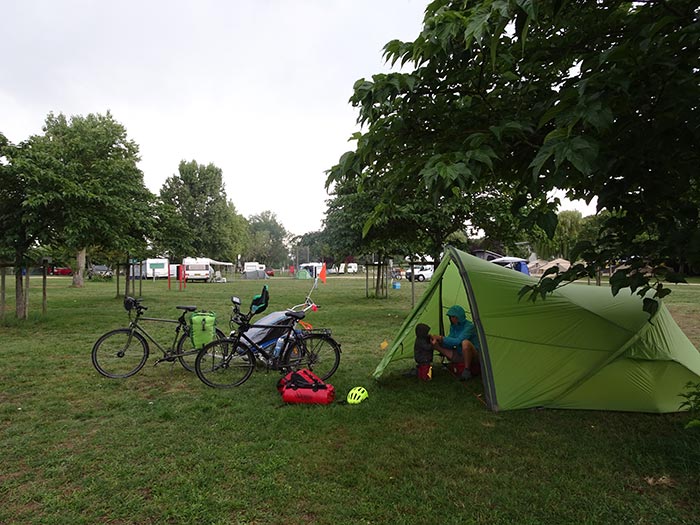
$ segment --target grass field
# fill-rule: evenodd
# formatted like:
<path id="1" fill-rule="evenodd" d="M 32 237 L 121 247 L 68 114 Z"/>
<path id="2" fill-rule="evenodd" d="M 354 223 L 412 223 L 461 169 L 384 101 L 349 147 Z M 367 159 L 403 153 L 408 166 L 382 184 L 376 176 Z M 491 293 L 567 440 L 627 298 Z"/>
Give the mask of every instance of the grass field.
<path id="1" fill-rule="evenodd" d="M 9 313 L 1 327 L 0 409 L 0 524 L 181 524 L 424 524 L 428 523 L 537 524 L 697 524 L 700 520 L 700 433 L 683 430 L 688 414 L 659 415 L 553 410 L 490 413 L 479 400 L 480 382 L 461 383 L 439 368 L 430 384 L 403 377 L 396 365 L 381 385 L 369 378 L 383 353 L 379 343 L 391 338 L 411 308 L 411 288 L 406 282 L 386 299 L 366 298 L 364 278 L 332 277 L 312 295 L 322 309 L 307 316 L 312 325 L 331 328 L 343 351 L 340 368 L 332 380 L 340 399 L 357 384 L 368 388 L 371 397 L 361 405 L 285 406 L 275 388 L 279 375 L 258 370 L 244 386 L 228 391 L 211 390 L 176 364 L 147 365 L 137 376 L 121 381 L 100 377 L 90 364 L 90 348 L 101 333 L 126 324 L 127 317 L 113 283 L 88 282 L 83 290 L 71 288 L 69 278 L 49 279 L 49 314 L 40 317 L 40 279 L 33 279 L 29 322 L 17 323 Z M 245 306 L 262 282 L 236 281 L 223 284 L 190 284 L 185 291 L 168 290 L 165 282 L 142 282 L 148 315 L 174 317 L 176 304 L 194 304 L 228 316 L 231 295 L 240 295 Z M 696 346 L 700 347 L 700 286 L 677 287 L 666 303 Z M 268 279 L 272 312 L 303 301 L 311 282 L 281 278 Z M 418 293 L 427 285 L 416 283 Z"/>

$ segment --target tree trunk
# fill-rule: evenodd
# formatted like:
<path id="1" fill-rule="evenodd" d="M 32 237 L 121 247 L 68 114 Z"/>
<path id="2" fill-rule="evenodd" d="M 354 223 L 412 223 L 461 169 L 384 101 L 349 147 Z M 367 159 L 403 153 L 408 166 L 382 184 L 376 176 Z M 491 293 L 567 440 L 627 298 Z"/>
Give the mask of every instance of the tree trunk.
<path id="1" fill-rule="evenodd" d="M 26 268 L 25 281 L 24 292 L 25 306 L 24 311 L 25 319 L 28 317 L 29 305 L 30 278 L 31 269 L 28 264 Z"/>
<path id="2" fill-rule="evenodd" d="M 20 266 L 15 268 L 15 307 L 16 311 L 15 316 L 19 319 L 26 319 L 27 317 L 25 298 L 23 282 L 22 275 L 22 267 Z"/>
<path id="3" fill-rule="evenodd" d="M 25 293 L 22 276 L 22 261 L 23 263 L 22 253 L 17 252 L 15 255 L 15 300 L 15 315 L 17 319 L 27 319 Z"/>
<path id="4" fill-rule="evenodd" d="M 6 299 L 6 267 L 0 267 L 0 319 L 4 319 L 5 315 Z"/>
<path id="5" fill-rule="evenodd" d="M 85 260 L 86 262 L 86 248 L 83 248 L 77 252 L 76 257 L 76 267 L 74 268 L 72 284 L 75 287 L 84 287 Z"/>

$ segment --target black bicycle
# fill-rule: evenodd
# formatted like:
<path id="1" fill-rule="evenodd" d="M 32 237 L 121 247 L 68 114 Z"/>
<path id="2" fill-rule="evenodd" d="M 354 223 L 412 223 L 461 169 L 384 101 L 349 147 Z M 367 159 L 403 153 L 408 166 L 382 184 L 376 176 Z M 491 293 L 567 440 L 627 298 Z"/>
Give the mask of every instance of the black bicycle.
<path id="1" fill-rule="evenodd" d="M 142 300 L 126 296 L 124 306 L 129 315 L 129 326 L 107 332 L 98 339 L 92 348 L 92 363 L 99 373 L 109 378 L 126 378 L 132 376 L 142 369 L 146 363 L 150 353 L 149 340 L 164 354 L 154 364 L 178 361 L 188 371 L 195 371 L 195 361 L 200 348 L 195 348 L 192 341 L 187 314 L 197 310 L 197 306 L 175 306 L 183 313 L 176 319 L 168 319 L 144 317 L 147 307 L 141 304 Z M 144 321 L 176 324 L 174 339 L 169 348 L 164 348 L 139 323 Z M 226 334 L 216 328 L 216 338 L 225 338 Z"/>
<path id="2" fill-rule="evenodd" d="M 231 297 L 233 305 L 231 319 L 233 330 L 228 338 L 216 340 L 203 347 L 198 354 L 195 361 L 195 370 L 200 380 L 210 387 L 219 388 L 229 388 L 239 386 L 249 379 L 258 364 L 262 364 L 267 370 L 276 370 L 283 373 L 304 368 L 312 369 L 321 379 L 325 380 L 332 376 L 339 366 L 341 349 L 340 344 L 333 339 L 330 329 L 308 329 L 299 324 L 308 310 L 316 307 L 308 295 L 306 302 L 282 313 L 282 319 L 273 324 L 251 323 L 252 317 L 266 309 L 269 301 L 269 293 L 265 285 L 261 294 L 254 297 L 249 312 L 243 315 L 240 310 L 241 300 L 237 297 Z M 274 344 L 266 343 L 265 337 L 258 337 L 261 330 L 275 332 Z"/>

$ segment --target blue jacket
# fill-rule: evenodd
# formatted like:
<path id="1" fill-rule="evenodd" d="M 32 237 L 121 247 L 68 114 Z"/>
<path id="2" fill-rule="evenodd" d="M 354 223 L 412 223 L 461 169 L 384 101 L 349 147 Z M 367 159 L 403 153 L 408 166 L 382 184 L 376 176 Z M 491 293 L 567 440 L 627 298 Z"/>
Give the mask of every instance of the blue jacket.
<path id="1" fill-rule="evenodd" d="M 474 324 L 466 318 L 465 310 L 460 305 L 456 305 L 449 308 L 447 312 L 447 316 L 455 316 L 459 321 L 455 324 L 450 323 L 450 327 L 448 335 L 443 338 L 443 346 L 447 348 L 452 348 L 461 351 L 461 343 L 466 339 L 470 340 L 477 350 L 480 348 L 479 341 Z"/>

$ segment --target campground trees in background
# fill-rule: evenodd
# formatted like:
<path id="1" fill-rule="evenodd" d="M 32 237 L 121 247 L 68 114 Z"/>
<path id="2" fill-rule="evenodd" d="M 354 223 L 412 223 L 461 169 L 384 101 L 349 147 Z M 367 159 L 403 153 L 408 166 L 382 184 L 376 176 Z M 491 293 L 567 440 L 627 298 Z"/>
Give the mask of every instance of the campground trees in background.
<path id="1" fill-rule="evenodd" d="M 20 319 L 27 319 L 27 307 L 23 284 L 21 271 L 17 271 L 27 264 L 31 247 L 41 239 L 43 226 L 36 221 L 29 220 L 22 204 L 27 198 L 27 186 L 22 167 L 23 158 L 29 147 L 27 143 L 16 145 L 9 142 L 4 135 L 0 134 L 0 226 L 0 262 L 4 263 L 2 270 L 4 279 L 5 265 L 12 264 L 15 268 L 15 309 L 16 317 Z M 2 291 L 4 301 L 4 287 Z M 5 314 L 1 311 L 0 316 Z"/>
<path id="2" fill-rule="evenodd" d="M 73 285 L 82 286 L 85 264 L 86 250 L 91 247 L 129 252 L 144 247 L 152 224 L 150 206 L 154 197 L 144 184 L 143 174 L 137 166 L 139 159 L 139 149 L 136 143 L 127 137 L 126 129 L 107 111 L 106 115 L 90 114 L 86 117 L 74 116 L 68 119 L 62 114 L 48 116 L 41 136 L 32 137 L 29 162 L 32 168 L 28 170 L 28 186 L 31 196 L 26 203 L 31 213 L 49 218 L 44 221 L 52 235 L 50 243 L 68 248 L 76 253 L 76 263 L 73 269 Z"/>
<path id="3" fill-rule="evenodd" d="M 610 259 L 630 259 L 655 266 L 670 259 L 681 264 L 700 264 L 700 169 L 700 114 L 699 8 L 695 0 L 668 2 L 541 2 L 512 0 L 464 2 L 438 0 L 428 5 L 421 34 L 412 42 L 390 41 L 384 48 L 388 62 L 414 65 L 412 72 L 383 74 L 356 81 L 351 102 L 359 111 L 358 121 L 365 131 L 354 135 L 358 145 L 329 170 L 328 184 L 356 178 L 364 189 L 369 179 L 381 179 L 381 191 L 371 218 L 375 224 L 392 212 L 391 204 L 409 188 L 422 187 L 435 199 L 451 190 L 471 194 L 499 182 L 514 190 L 510 213 L 524 231 L 537 225 L 551 238 L 555 233 L 557 200 L 545 197 L 558 187 L 571 199 L 598 200 L 598 208 L 611 211 L 599 238 L 584 251 L 589 268 L 575 268 L 585 274 L 594 271 Z M 636 278 L 619 284 L 645 289 L 650 281 Z"/>
<path id="4" fill-rule="evenodd" d="M 2 199 L 13 205 L 3 207 L 3 252 L 12 249 L 17 276 L 22 274 L 19 268 L 37 262 L 30 260 L 29 249 L 37 246 L 60 247 L 71 251 L 76 261 L 73 265 L 73 285 L 82 286 L 87 250 L 92 248 L 129 250 L 144 244 L 150 224 L 152 195 L 145 187 L 141 171 L 137 168 L 138 146 L 128 138 L 124 127 L 108 111 L 106 115 L 93 114 L 68 118 L 50 113 L 46 119 L 42 135 L 34 135 L 16 147 L 3 140 L 4 158 Z M 22 294 L 21 280 L 17 279 L 17 293 Z M 18 318 L 24 313 L 18 298 Z"/>
<path id="5" fill-rule="evenodd" d="M 42 135 L 33 136 L 16 146 L 11 144 L 3 137 L 0 141 L 1 152 L 0 211 L 3 226 L 0 238 L 0 251 L 3 257 L 11 256 L 15 267 L 16 317 L 24 319 L 27 312 L 26 295 L 22 282 L 22 269 L 37 263 L 30 252 L 38 247 L 69 250 L 76 259 L 73 269 L 73 285 L 82 286 L 86 251 L 94 248 L 128 250 L 144 245 L 151 218 L 149 207 L 153 196 L 145 187 L 141 171 L 137 168 L 138 146 L 127 137 L 125 128 L 108 113 L 104 115 L 73 116 L 69 120 L 63 115 L 48 114 Z"/>
<path id="6" fill-rule="evenodd" d="M 222 171 L 213 164 L 203 165 L 193 161 L 187 162 L 183 160 L 179 164 L 178 173 L 168 178 L 163 185 L 160 192 L 160 200 L 156 208 L 157 220 L 155 243 L 160 253 L 168 256 L 173 260 L 179 260 L 188 256 L 202 256 L 224 261 L 234 261 L 237 255 L 245 249 L 248 239 L 246 222 L 236 211 L 235 206 L 227 200 L 222 178 Z"/>
<path id="7" fill-rule="evenodd" d="M 290 247 L 290 254 L 293 262 L 298 265 L 308 262 L 327 262 L 329 269 L 336 262 L 337 258 L 327 240 L 328 238 L 327 230 L 308 232 L 300 236 L 295 236 L 287 240 Z"/>
<path id="8" fill-rule="evenodd" d="M 280 268 L 288 263 L 289 257 L 289 252 L 287 240 L 288 233 L 279 221 L 274 213 L 268 210 L 248 218 L 248 226 L 250 238 L 248 246 L 244 252 L 246 261 L 256 261 L 267 266 Z"/>
<path id="9" fill-rule="evenodd" d="M 545 259 L 551 259 L 561 257 L 570 261 L 575 247 L 578 242 L 582 240 L 581 235 L 583 228 L 583 218 L 581 212 L 574 210 L 565 210 L 558 213 L 557 218 L 557 224 L 553 238 L 548 237 L 543 230 L 539 228 L 535 228 L 527 234 L 528 240 L 531 246 L 540 258 Z M 598 237 L 595 234 L 593 238 Z"/>
<path id="10" fill-rule="evenodd" d="M 339 261 L 343 261 L 352 254 L 364 260 L 383 264 L 386 259 L 397 253 L 404 254 L 411 253 L 410 247 L 426 241 L 415 229 L 409 226 L 407 218 L 402 221 L 396 212 L 391 215 L 385 214 L 375 222 L 370 230 L 365 229 L 369 215 L 374 213 L 376 198 L 380 194 L 371 180 L 360 192 L 357 179 L 348 179 L 337 182 L 333 190 L 333 197 L 327 201 L 327 209 L 324 228 L 324 237 L 334 255 Z M 377 296 L 382 285 L 381 276 L 383 272 L 377 271 L 374 285 Z"/>
<path id="11" fill-rule="evenodd" d="M 474 187 L 469 194 L 456 187 L 445 188 L 437 195 L 431 193 L 420 179 L 412 185 L 408 181 L 391 196 L 391 200 L 384 200 L 383 175 L 363 179 L 356 177 L 344 177 L 334 183 L 327 210 L 324 233 L 333 253 L 343 256 L 350 254 L 362 255 L 371 260 L 373 254 L 379 254 L 380 261 L 385 256 L 401 259 L 405 256 L 426 255 L 436 262 L 440 260 L 445 244 L 453 244 L 466 250 L 469 237 L 483 236 L 498 240 L 501 245 L 514 248 L 522 235 L 511 212 L 514 192 L 511 188 L 498 182 L 481 187 Z M 521 207 L 521 213 L 532 210 L 530 203 Z"/>

